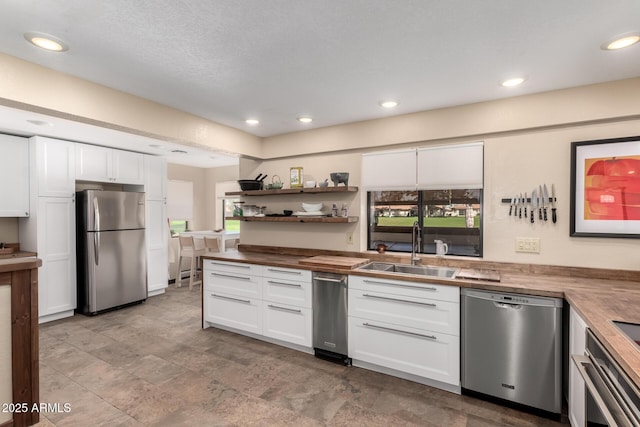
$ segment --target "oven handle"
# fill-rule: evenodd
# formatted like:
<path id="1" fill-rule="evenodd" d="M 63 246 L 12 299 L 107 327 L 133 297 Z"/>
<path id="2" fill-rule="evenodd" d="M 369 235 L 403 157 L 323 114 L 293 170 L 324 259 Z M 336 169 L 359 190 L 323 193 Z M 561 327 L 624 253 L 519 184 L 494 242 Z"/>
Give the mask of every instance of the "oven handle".
<path id="1" fill-rule="evenodd" d="M 586 356 L 580 355 L 571 355 L 572 358 L 590 394 L 609 425 L 615 426 L 619 425 L 609 408 L 611 407 L 615 408 L 617 413 L 624 417 L 626 422 L 624 425 L 633 426 L 632 422 L 627 417 L 624 411 L 614 396 L 607 387 L 603 379 L 598 376 L 593 377 L 588 374 L 586 366 L 590 366 L 593 370 L 597 369 L 593 365 L 592 361 Z"/>

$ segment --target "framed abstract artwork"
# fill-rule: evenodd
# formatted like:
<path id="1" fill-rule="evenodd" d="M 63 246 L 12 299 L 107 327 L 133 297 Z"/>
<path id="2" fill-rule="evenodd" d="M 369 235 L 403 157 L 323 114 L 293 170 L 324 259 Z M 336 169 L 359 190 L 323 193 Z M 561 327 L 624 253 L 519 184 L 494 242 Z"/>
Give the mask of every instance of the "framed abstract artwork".
<path id="1" fill-rule="evenodd" d="M 571 200 L 570 235 L 577 237 L 607 237 L 640 238 L 640 136 L 610 139 L 573 142 L 571 146 Z"/>

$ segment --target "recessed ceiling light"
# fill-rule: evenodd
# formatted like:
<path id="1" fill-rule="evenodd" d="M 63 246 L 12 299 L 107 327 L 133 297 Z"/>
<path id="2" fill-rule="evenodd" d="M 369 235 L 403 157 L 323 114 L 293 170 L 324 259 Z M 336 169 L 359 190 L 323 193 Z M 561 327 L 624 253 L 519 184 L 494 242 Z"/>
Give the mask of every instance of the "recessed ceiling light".
<path id="1" fill-rule="evenodd" d="M 381 104 L 379 105 L 385 108 L 393 108 L 397 106 L 398 104 L 398 102 L 397 101 L 389 100 L 387 101 L 382 101 L 378 104 Z"/>
<path id="2" fill-rule="evenodd" d="M 511 78 L 503 81 L 501 84 L 504 87 L 512 87 L 517 86 L 521 84 L 525 81 L 525 78 L 521 77 L 517 77 L 515 78 Z"/>
<path id="3" fill-rule="evenodd" d="M 302 117 L 298 117 L 298 119 L 297 120 L 303 123 L 309 123 L 313 121 L 312 117 L 304 116 Z"/>
<path id="4" fill-rule="evenodd" d="M 172 153 L 181 154 L 187 154 L 187 151 L 182 150 L 178 149 L 176 149 L 171 151 Z"/>
<path id="5" fill-rule="evenodd" d="M 614 39 L 604 43 L 600 46 L 602 50 L 616 50 L 631 46 L 639 42 L 640 40 L 640 32 L 634 32 L 632 33 L 626 33 L 618 36 Z"/>
<path id="6" fill-rule="evenodd" d="M 244 122 L 250 125 L 257 125 L 261 122 L 259 120 L 255 119 L 248 119 Z"/>
<path id="7" fill-rule="evenodd" d="M 162 147 L 161 146 L 161 144 L 150 144 L 149 147 L 156 148 Z"/>
<path id="8" fill-rule="evenodd" d="M 66 51 L 70 48 L 61 40 L 54 36 L 47 34 L 35 32 L 24 33 L 24 38 L 28 41 L 34 45 L 43 49 L 51 51 L 60 52 Z"/>
<path id="9" fill-rule="evenodd" d="M 53 126 L 53 124 L 49 122 L 40 120 L 38 120 L 31 119 L 26 121 L 29 123 L 38 126 Z"/>

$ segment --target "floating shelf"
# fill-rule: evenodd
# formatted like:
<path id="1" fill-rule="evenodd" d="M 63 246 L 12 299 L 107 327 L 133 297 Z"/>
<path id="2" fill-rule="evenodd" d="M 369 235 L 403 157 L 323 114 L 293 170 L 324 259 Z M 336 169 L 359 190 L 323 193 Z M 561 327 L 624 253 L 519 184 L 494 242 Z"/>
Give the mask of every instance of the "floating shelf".
<path id="1" fill-rule="evenodd" d="M 305 193 L 309 194 L 328 193 L 336 193 L 357 192 L 359 187 L 349 186 L 350 187 L 342 186 L 338 186 L 336 187 L 325 187 L 303 188 L 297 188 L 273 190 L 252 190 L 244 191 L 226 192 L 225 196 L 266 196 L 279 195 L 298 194 Z"/>
<path id="2" fill-rule="evenodd" d="M 248 216 L 235 216 L 231 217 L 226 217 L 227 220 L 236 220 L 248 222 L 287 222 L 310 223 L 353 223 L 358 222 L 358 217 L 351 216 L 349 217 L 332 217 L 328 216 L 324 217 L 314 217 L 280 216 L 266 216 L 262 217 Z"/>

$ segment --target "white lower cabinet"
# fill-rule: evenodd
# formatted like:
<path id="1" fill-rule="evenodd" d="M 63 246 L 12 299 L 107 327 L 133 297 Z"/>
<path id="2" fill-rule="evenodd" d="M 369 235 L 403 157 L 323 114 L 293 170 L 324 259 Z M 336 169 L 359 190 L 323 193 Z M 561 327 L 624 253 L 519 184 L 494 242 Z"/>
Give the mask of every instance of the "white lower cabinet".
<path id="1" fill-rule="evenodd" d="M 570 423 L 573 427 L 584 427 L 586 424 L 586 405 L 585 384 L 574 362 L 571 358 L 569 361 L 569 378 L 568 415 Z M 571 306 L 570 311 L 569 342 L 569 355 L 584 355 L 586 346 L 586 330 L 587 326 L 585 322 L 575 310 Z"/>
<path id="2" fill-rule="evenodd" d="M 258 299 L 234 295 L 230 295 L 212 291 L 209 288 L 205 288 L 205 320 L 209 322 L 256 334 L 262 334 L 262 318 L 261 313 L 262 301 Z"/>
<path id="3" fill-rule="evenodd" d="M 308 347 L 312 347 L 312 309 L 265 301 L 263 301 L 262 311 L 263 315 L 263 334 L 268 337 L 298 345 Z"/>
<path id="4" fill-rule="evenodd" d="M 235 331 L 251 333 L 253 337 L 266 339 L 304 351 L 311 351 L 312 337 L 311 272 L 303 270 L 270 267 L 250 264 L 213 260 L 205 260 L 203 264 L 204 272 L 204 327 L 213 326 L 221 326 L 231 328 Z"/>
<path id="5" fill-rule="evenodd" d="M 460 316 L 459 291 L 457 287 L 372 278 L 351 275 L 349 279 L 348 322 L 349 355 L 356 365 L 403 377 L 407 374 L 418 380 L 453 391 L 460 391 Z"/>

